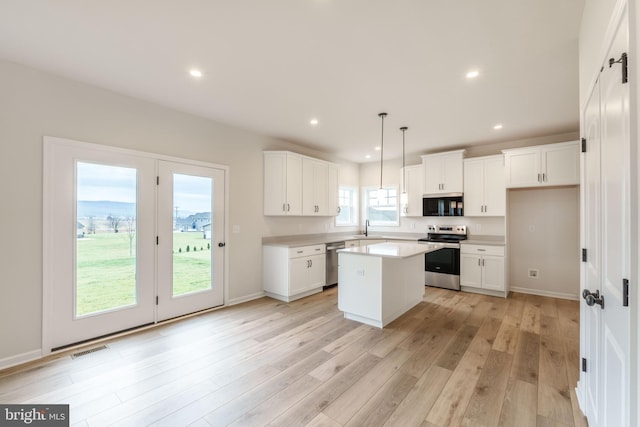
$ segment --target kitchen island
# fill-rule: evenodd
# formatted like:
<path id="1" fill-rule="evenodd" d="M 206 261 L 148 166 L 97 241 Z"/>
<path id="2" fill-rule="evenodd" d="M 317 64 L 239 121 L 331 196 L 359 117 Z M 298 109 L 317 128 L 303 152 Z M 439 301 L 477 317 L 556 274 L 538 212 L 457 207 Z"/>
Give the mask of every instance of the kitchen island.
<path id="1" fill-rule="evenodd" d="M 425 258 L 423 254 L 443 248 L 441 244 L 425 244 L 398 242 L 390 242 L 338 250 L 339 271 L 338 308 L 345 313 L 343 317 L 380 328 L 385 326 L 422 301 L 425 286 L 424 277 Z"/>

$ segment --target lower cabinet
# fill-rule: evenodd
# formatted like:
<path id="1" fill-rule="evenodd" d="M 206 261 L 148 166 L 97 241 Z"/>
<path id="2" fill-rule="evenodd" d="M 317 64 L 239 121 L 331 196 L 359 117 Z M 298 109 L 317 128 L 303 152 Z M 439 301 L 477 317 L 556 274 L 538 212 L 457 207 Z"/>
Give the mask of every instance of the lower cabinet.
<path id="1" fill-rule="evenodd" d="M 360 245 L 360 241 L 358 240 L 350 240 L 345 242 L 345 246 L 346 248 L 359 247 Z"/>
<path id="2" fill-rule="evenodd" d="M 263 288 L 266 295 L 287 302 L 313 294 L 321 291 L 326 282 L 326 263 L 325 244 L 291 248 L 284 246 L 263 246 Z"/>
<path id="3" fill-rule="evenodd" d="M 475 291 L 490 291 L 486 293 L 495 294 L 496 291 L 502 296 L 506 296 L 504 246 L 489 246 L 466 244 L 461 244 L 460 257 L 460 283 L 464 290 Z"/>
<path id="4" fill-rule="evenodd" d="M 387 241 L 388 240 L 380 239 L 367 239 L 365 240 L 360 240 L 360 246 L 365 246 L 380 243 L 386 243 Z"/>

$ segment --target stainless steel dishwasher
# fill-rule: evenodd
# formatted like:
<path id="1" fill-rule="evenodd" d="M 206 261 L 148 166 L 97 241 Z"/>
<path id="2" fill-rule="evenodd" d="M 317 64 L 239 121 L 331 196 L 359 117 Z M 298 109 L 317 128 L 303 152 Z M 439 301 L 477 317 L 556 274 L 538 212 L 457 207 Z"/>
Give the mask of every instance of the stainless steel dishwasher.
<path id="1" fill-rule="evenodd" d="M 326 244 L 326 286 L 330 286 L 334 285 L 338 283 L 338 257 L 337 250 L 345 248 L 345 241 L 339 242 L 334 242 Z"/>

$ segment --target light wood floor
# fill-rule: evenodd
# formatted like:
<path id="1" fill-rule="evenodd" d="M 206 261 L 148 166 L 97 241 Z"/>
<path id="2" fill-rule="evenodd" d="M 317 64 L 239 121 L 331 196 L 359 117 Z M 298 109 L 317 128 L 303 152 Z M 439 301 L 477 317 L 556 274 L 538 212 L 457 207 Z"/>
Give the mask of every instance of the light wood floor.
<path id="1" fill-rule="evenodd" d="M 315 426 L 583 426 L 587 423 L 577 407 L 574 389 L 579 373 L 579 302 L 513 293 L 508 300 L 427 287 L 425 301 L 381 331 L 343 318 L 337 307 L 337 289 L 287 304 L 266 298 L 194 317 L 107 342 L 108 348 L 74 359 L 66 357 L 31 366 L 20 372 L 0 372 L 0 403 L 69 403 L 73 426 L 184 426 L 234 425 Z"/>

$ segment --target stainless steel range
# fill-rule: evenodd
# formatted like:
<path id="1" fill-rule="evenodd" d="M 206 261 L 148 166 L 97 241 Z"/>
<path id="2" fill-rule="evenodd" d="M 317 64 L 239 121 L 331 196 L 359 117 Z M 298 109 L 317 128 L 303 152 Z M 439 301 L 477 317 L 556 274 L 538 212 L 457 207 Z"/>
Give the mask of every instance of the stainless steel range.
<path id="1" fill-rule="evenodd" d="M 419 242 L 440 243 L 445 246 L 441 249 L 425 254 L 425 285 L 456 290 L 460 290 L 460 242 L 467 239 L 467 229 L 465 225 L 446 226 L 430 225 L 427 228 L 428 233 L 427 237 L 419 239 Z"/>

